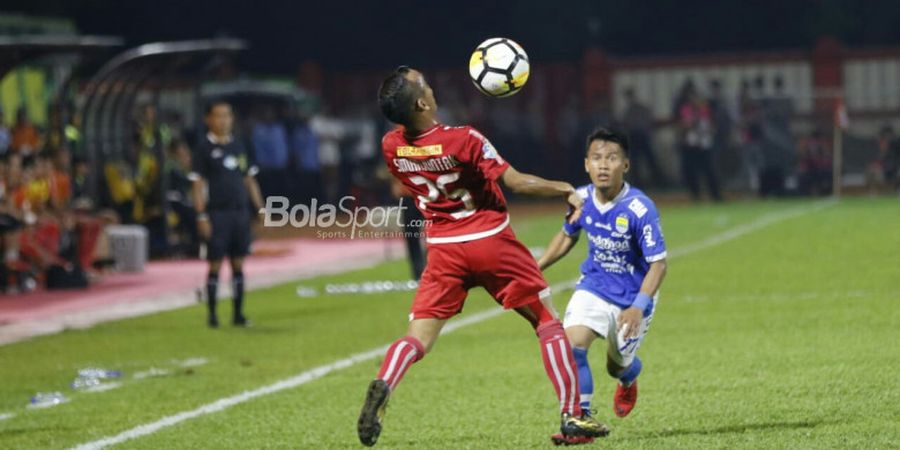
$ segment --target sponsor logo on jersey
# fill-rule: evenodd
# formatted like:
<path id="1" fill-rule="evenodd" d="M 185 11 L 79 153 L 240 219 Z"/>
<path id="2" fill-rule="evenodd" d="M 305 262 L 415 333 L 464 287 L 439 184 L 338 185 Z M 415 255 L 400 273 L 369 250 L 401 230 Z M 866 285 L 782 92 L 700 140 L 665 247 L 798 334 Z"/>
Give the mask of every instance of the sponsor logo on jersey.
<path id="1" fill-rule="evenodd" d="M 220 158 L 225 154 L 221 148 L 214 148 L 211 152 L 211 157 L 215 159 Z"/>
<path id="2" fill-rule="evenodd" d="M 656 242 L 653 236 L 653 231 L 652 226 L 648 224 L 648 225 L 644 226 L 643 231 L 643 235 L 644 241 L 647 247 L 652 247 L 656 245 Z"/>
<path id="3" fill-rule="evenodd" d="M 231 170 L 235 170 L 238 166 L 239 165 L 238 161 L 234 156 L 230 155 L 227 155 L 223 160 L 223 166 L 227 169 Z"/>
<path id="4" fill-rule="evenodd" d="M 598 249 L 621 252 L 625 252 L 631 250 L 630 244 L 628 240 L 617 240 L 599 235 L 588 233 L 589 238 L 594 246 Z"/>
<path id="5" fill-rule="evenodd" d="M 434 156 L 443 154 L 442 145 L 439 144 L 435 145 L 430 145 L 421 147 L 409 146 L 397 146 L 397 156 L 402 157 L 421 157 Z"/>
<path id="6" fill-rule="evenodd" d="M 398 172 L 404 173 L 407 172 L 446 172 L 451 170 L 455 167 L 459 166 L 459 162 L 451 156 L 446 156 L 438 158 L 417 161 L 399 158 L 392 160 Z"/>
<path id="7" fill-rule="evenodd" d="M 601 228 L 606 230 L 608 231 L 612 231 L 612 227 L 608 224 L 600 222 L 596 222 L 595 224 L 594 222 L 595 227 Z"/>
<path id="8" fill-rule="evenodd" d="M 593 219 L 589 216 L 587 216 L 586 219 L 585 218 L 587 224 L 589 225 L 593 223 Z"/>
<path id="9" fill-rule="evenodd" d="M 637 198 L 635 198 L 629 203 L 628 208 L 635 213 L 638 218 L 642 218 L 646 214 L 648 210 L 646 206 Z"/>
<path id="10" fill-rule="evenodd" d="M 616 230 L 620 233 L 624 233 L 628 231 L 629 225 L 629 221 L 627 215 L 622 214 L 616 217 L 615 226 Z"/>

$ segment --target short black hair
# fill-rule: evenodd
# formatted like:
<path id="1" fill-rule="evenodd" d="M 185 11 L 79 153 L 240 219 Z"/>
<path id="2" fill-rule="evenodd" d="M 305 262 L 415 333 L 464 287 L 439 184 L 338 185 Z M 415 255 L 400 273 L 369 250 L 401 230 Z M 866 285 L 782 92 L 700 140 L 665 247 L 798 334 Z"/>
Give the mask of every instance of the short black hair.
<path id="1" fill-rule="evenodd" d="M 403 125 L 407 125 L 411 119 L 414 109 L 415 102 L 421 93 L 420 87 L 415 83 L 408 80 L 406 76 L 412 69 L 407 66 L 400 66 L 391 73 L 382 83 L 378 92 L 378 102 L 380 110 L 385 117 L 392 122 Z"/>
<path id="2" fill-rule="evenodd" d="M 585 152 L 589 151 L 591 144 L 596 140 L 618 144 L 622 150 L 625 158 L 630 158 L 630 152 L 629 150 L 630 144 L 627 134 L 620 132 L 621 131 L 601 127 L 592 132 L 588 137 L 586 144 L 587 148 Z"/>
<path id="3" fill-rule="evenodd" d="M 213 99 L 207 103 L 204 109 L 204 116 L 209 116 L 212 112 L 215 107 L 222 105 L 228 106 L 231 110 L 232 107 L 231 104 L 227 101 L 223 99 Z"/>

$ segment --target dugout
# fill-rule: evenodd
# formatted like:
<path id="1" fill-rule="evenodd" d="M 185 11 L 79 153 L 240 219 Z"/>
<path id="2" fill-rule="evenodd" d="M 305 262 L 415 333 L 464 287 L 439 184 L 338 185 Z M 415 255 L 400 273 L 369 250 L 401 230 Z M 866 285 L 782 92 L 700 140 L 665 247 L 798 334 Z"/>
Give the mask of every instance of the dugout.
<path id="1" fill-rule="evenodd" d="M 138 152 L 136 140 L 140 140 L 134 113 L 138 105 L 152 105 L 156 112 L 164 108 L 192 119 L 200 84 L 211 78 L 227 79 L 233 76 L 232 64 L 238 53 L 249 47 L 244 40 L 229 38 L 149 43 L 127 50 L 108 61 L 87 81 L 82 92 L 79 110 L 83 117 L 83 137 L 80 152 L 91 166 L 89 188 L 99 205 L 113 207 L 126 222 L 137 222 L 147 225 L 151 232 L 151 255 L 164 254 L 168 246 L 169 218 L 166 179 L 162 174 L 166 164 L 166 146 L 171 134 L 162 128 Z M 159 208 L 151 213 L 137 203 L 147 201 L 141 197 L 140 171 L 147 171 L 147 167 L 156 171 L 157 182 L 145 187 Z M 189 121 L 182 125 L 189 127 L 194 124 Z"/>

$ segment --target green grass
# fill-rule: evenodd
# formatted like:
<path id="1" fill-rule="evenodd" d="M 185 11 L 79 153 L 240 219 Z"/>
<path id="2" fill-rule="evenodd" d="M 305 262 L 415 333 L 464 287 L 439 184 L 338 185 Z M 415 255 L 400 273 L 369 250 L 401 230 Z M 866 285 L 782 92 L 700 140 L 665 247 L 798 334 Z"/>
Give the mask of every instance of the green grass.
<path id="1" fill-rule="evenodd" d="M 631 448 L 895 448 L 900 440 L 900 386 L 897 382 L 900 281 L 900 203 L 895 199 L 851 199 L 815 212 L 785 220 L 718 245 L 672 259 L 651 331 L 640 353 L 645 363 L 639 405 L 626 420 L 613 417 L 610 405 L 614 382 L 603 373 L 603 350 L 597 346 L 591 354 L 595 375 L 595 403 L 614 434 L 595 445 Z M 206 330 L 200 306 L 53 335 L 0 348 L 0 411 L 17 415 L 0 423 L 0 448 L 68 448 L 280 380 L 350 355 L 389 343 L 404 331 L 411 293 L 296 297 L 296 282 L 252 293 L 248 304 L 255 328 Z M 443 336 L 432 353 L 413 367 L 393 397 L 379 448 L 547 448 L 556 422 L 556 401 L 541 365 L 535 337 L 516 314 L 504 314 Z M 367 382 L 376 374 L 380 358 L 337 371 L 316 381 L 175 425 L 117 446 L 121 448 L 359 448 L 354 426 Z M 670 252 L 763 216 L 810 206 L 810 202 L 755 202 L 714 206 L 662 208 L 664 230 Z M 78 369 L 89 365 L 124 369 L 123 387 L 102 393 L 73 392 L 67 387 Z M 405 278 L 409 269 L 401 261 L 370 269 L 301 282 L 321 289 L 326 283 Z M 529 246 L 543 245 L 559 227 L 558 217 L 513 218 L 514 228 Z M 173 359 L 205 357 L 210 363 L 161 377 L 136 380 L 128 375 L 151 367 L 174 368 Z M 551 284 L 573 279 L 584 254 L 583 241 L 571 255 L 546 273 Z M 25 410 L 29 397 L 37 391 L 63 390 L 72 401 L 49 409 Z M 494 306 L 481 289 L 472 291 L 464 315 Z M 571 291 L 556 292 L 555 302 L 561 311 Z"/>

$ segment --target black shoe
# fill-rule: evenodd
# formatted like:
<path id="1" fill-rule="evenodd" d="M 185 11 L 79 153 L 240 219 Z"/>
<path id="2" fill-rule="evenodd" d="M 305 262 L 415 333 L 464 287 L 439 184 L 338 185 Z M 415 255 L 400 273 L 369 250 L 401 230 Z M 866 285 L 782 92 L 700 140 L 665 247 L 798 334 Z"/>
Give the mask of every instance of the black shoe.
<path id="1" fill-rule="evenodd" d="M 252 323 L 244 316 L 239 316 L 234 318 L 232 322 L 233 326 L 240 327 L 250 327 Z"/>
<path id="2" fill-rule="evenodd" d="M 211 328 L 218 328 L 219 324 L 217 317 L 214 315 L 210 315 L 208 318 L 208 326 Z"/>
<path id="3" fill-rule="evenodd" d="M 609 428 L 592 417 L 589 414 L 578 417 L 563 413 L 561 419 L 561 425 L 560 429 L 561 433 L 564 437 L 606 437 L 610 432 Z"/>
<path id="4" fill-rule="evenodd" d="M 358 421 L 358 436 L 362 444 L 366 446 L 374 446 L 380 434 L 382 427 L 382 422 L 389 398 L 390 394 L 390 389 L 386 382 L 380 379 L 376 379 L 370 383 L 367 392 L 365 402 L 362 408 Z"/>

